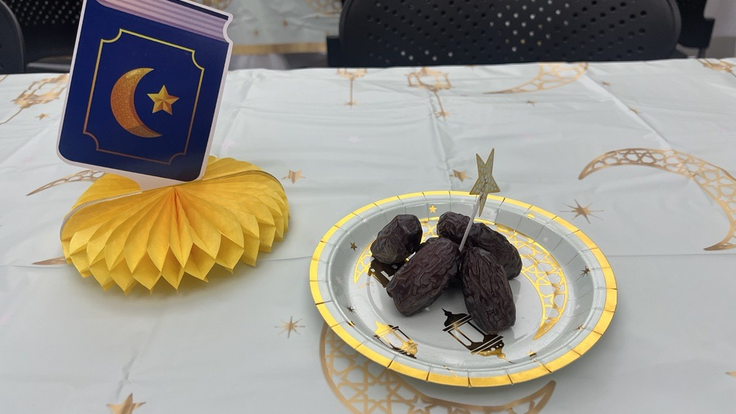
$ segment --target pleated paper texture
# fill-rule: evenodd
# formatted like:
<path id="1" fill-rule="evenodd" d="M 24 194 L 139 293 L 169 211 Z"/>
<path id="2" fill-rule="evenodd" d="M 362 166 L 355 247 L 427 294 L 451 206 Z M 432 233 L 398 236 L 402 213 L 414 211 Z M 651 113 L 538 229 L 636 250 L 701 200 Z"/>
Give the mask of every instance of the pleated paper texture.
<path id="1" fill-rule="evenodd" d="M 141 192 L 133 180 L 107 173 L 81 195 L 65 220 L 60 235 L 65 258 L 85 277 L 92 275 L 105 290 L 115 284 L 127 293 L 138 283 L 150 290 L 162 279 L 177 289 L 185 273 L 205 281 L 209 272 L 217 264 L 231 271 L 239 261 L 254 266 L 260 252 L 270 252 L 274 241 L 281 241 L 288 227 L 289 214 L 288 203 L 283 187 L 277 179 L 249 163 L 232 159 L 210 157 L 204 177 L 198 181 Z"/>

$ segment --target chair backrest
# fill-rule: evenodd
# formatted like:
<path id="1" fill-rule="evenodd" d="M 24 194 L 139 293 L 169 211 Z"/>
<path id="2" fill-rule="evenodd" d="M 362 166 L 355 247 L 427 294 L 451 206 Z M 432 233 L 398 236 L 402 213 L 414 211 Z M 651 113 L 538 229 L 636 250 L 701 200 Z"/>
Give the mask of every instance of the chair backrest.
<path id="1" fill-rule="evenodd" d="M 706 0 L 676 0 L 681 15 L 682 25 L 682 29 L 679 39 L 679 43 L 687 47 L 693 47 L 705 49 L 709 46 L 714 25 L 714 19 L 704 17 L 704 12 L 706 5 Z"/>
<path id="2" fill-rule="evenodd" d="M 14 14 L 2 0 L 0 0 L 0 74 L 20 73 L 24 72 L 25 63 L 24 58 L 23 36 L 18 22 Z"/>
<path id="3" fill-rule="evenodd" d="M 24 35 L 27 61 L 34 61 L 52 56 L 71 56 L 73 52 L 82 5 L 82 0 L 4 0 L 15 14 L 17 18 Z"/>
<path id="4" fill-rule="evenodd" d="M 508 63 L 539 61 L 585 61 L 640 60 L 667 58 L 674 49 L 680 30 L 680 15 L 673 0 L 347 0 L 341 16 L 340 29 L 341 46 L 350 66 L 375 66 Z"/>

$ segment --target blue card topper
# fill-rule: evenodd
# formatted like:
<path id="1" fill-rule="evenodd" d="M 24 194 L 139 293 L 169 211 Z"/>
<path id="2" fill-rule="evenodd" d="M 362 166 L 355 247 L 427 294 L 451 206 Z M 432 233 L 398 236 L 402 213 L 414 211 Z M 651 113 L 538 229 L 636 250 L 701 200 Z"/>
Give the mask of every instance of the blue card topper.
<path id="1" fill-rule="evenodd" d="M 213 133 L 232 45 L 226 33 L 232 15 L 182 0 L 86 0 L 83 8 L 67 99 L 58 140 L 58 153 L 61 158 L 72 164 L 125 175 L 137 180 L 143 189 L 198 179 L 203 174 Z"/>

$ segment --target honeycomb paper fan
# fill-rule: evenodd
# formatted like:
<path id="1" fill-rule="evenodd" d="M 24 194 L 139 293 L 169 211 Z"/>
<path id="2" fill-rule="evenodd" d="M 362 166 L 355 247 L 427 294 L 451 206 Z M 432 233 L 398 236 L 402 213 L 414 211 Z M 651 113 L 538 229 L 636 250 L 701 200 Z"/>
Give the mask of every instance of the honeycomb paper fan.
<path id="1" fill-rule="evenodd" d="M 249 163 L 228 158 L 222 159 L 210 157 L 203 179 L 183 184 L 141 192 L 135 181 L 117 175 L 107 174 L 95 182 L 79 199 L 65 219 L 61 233 L 62 248 L 67 261 L 74 265 L 83 277 L 93 276 L 105 290 L 115 284 L 127 293 L 138 283 L 151 290 L 162 278 L 177 289 L 185 273 L 204 281 L 211 269 L 217 264 L 231 271 L 239 261 L 254 266 L 260 252 L 270 252 L 273 242 L 282 240 L 289 221 L 288 201 L 283 188 L 277 179 Z"/>

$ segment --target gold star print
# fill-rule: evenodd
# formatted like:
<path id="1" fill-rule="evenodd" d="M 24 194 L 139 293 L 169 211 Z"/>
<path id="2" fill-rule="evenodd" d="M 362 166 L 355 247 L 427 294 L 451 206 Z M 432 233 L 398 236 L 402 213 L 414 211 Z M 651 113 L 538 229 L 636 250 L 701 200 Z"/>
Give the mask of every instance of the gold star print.
<path id="1" fill-rule="evenodd" d="M 173 115 L 172 106 L 179 98 L 173 95 L 169 95 L 165 85 L 163 85 L 160 91 L 155 94 L 151 93 L 147 94 L 154 104 L 152 112 L 153 114 L 162 110 L 166 112 L 171 115 Z"/>
<path id="2" fill-rule="evenodd" d="M 436 211 L 436 206 L 432 205 L 429 208 L 429 212 L 431 213 L 435 213 Z"/>
<path id="3" fill-rule="evenodd" d="M 289 170 L 289 174 L 281 179 L 287 179 L 291 180 L 292 183 L 295 183 L 299 178 L 304 179 L 307 177 L 302 176 L 301 173 L 302 170 L 295 171 Z"/>
<path id="4" fill-rule="evenodd" d="M 348 306 L 347 309 L 350 313 L 355 313 L 355 310 L 353 306 Z"/>
<path id="5" fill-rule="evenodd" d="M 133 403 L 133 394 L 131 393 L 122 404 L 107 404 L 113 414 L 132 414 L 133 411 L 139 407 L 145 404 L 145 402 Z"/>
<path id="6" fill-rule="evenodd" d="M 477 167 L 479 176 L 469 194 L 479 195 L 480 199 L 480 204 L 478 212 L 478 215 L 481 215 L 483 210 L 489 193 L 497 192 L 501 191 L 492 175 L 495 148 L 494 150 L 493 148 L 485 163 L 477 153 L 476 155 Z"/>
<path id="7" fill-rule="evenodd" d="M 573 219 L 579 216 L 583 216 L 589 224 L 590 223 L 589 216 L 595 217 L 600 219 L 601 218 L 591 213 L 597 212 L 601 212 L 605 210 L 592 210 L 589 208 L 592 203 L 591 203 L 584 207 L 582 206 L 575 199 L 576 206 L 566 205 L 573 209 L 566 212 L 572 212 L 577 213 Z"/>
<path id="8" fill-rule="evenodd" d="M 527 100 L 526 103 L 531 105 L 534 106 L 535 106 L 536 102 L 537 101 Z"/>
<path id="9" fill-rule="evenodd" d="M 291 316 L 289 322 L 283 322 L 283 325 L 275 326 L 277 328 L 282 328 L 282 331 L 279 332 L 279 335 L 284 332 L 287 332 L 287 339 L 290 338 L 290 334 L 292 331 L 297 333 L 298 334 L 297 328 L 302 328 L 305 326 L 297 324 L 302 320 L 293 321 L 293 316 Z"/>
<path id="10" fill-rule="evenodd" d="M 449 176 L 452 177 L 457 178 L 462 182 L 467 178 L 466 171 L 463 171 L 453 170 L 453 174 Z"/>
<path id="11" fill-rule="evenodd" d="M 40 120 L 44 120 L 42 119 L 49 117 L 49 115 L 44 113 L 41 114 L 36 117 Z"/>
<path id="12" fill-rule="evenodd" d="M 590 274 L 591 273 L 591 269 L 587 267 L 581 271 L 581 276 L 585 276 Z"/>
<path id="13" fill-rule="evenodd" d="M 350 247 L 352 250 L 356 250 L 357 249 L 357 245 L 353 242 L 350 243 Z"/>

